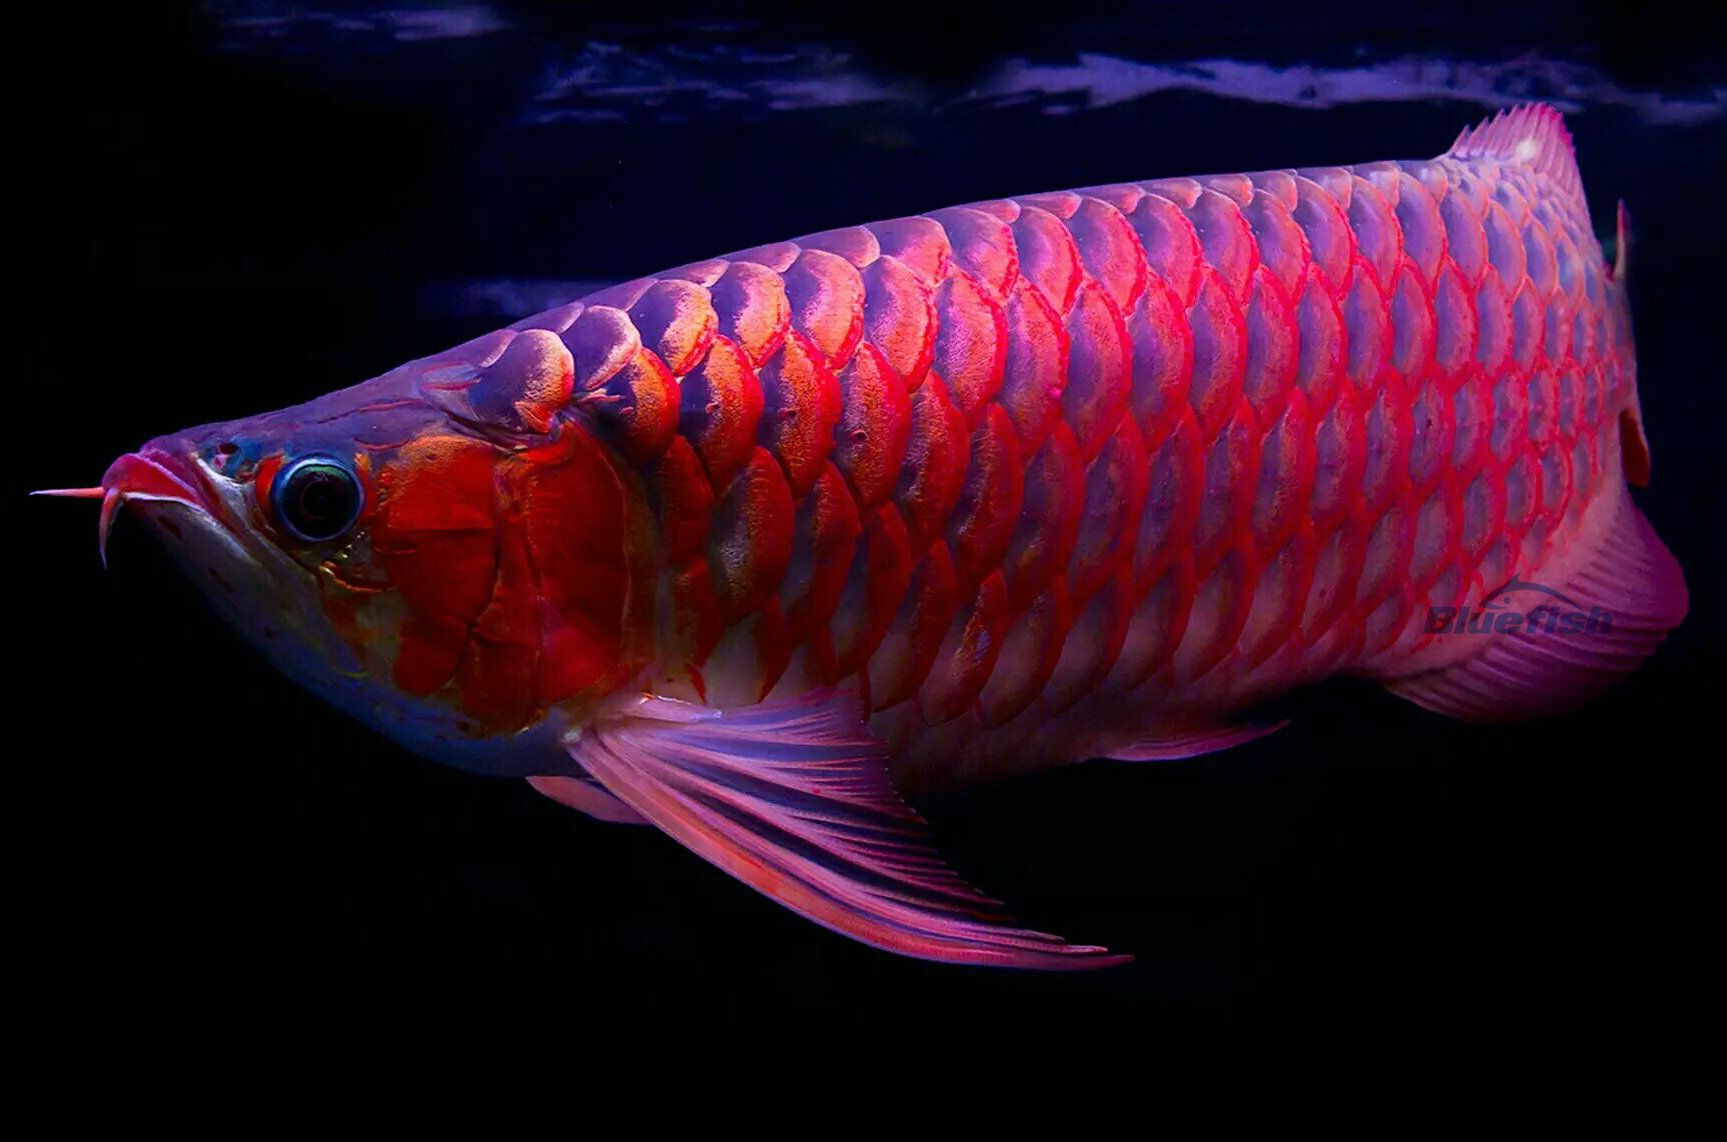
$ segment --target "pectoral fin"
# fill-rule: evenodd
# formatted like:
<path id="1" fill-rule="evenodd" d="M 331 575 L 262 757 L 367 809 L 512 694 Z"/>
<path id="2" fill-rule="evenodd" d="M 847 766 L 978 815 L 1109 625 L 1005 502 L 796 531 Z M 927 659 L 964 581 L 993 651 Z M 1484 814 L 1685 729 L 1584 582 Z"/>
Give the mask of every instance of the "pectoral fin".
<path id="1" fill-rule="evenodd" d="M 996 902 L 983 896 L 955 875 L 931 846 L 927 825 L 898 797 L 888 777 L 884 745 L 863 727 L 854 698 L 834 692 L 821 692 L 727 711 L 645 696 L 615 710 L 568 743 L 572 758 L 613 795 L 694 852 L 771 898 L 832 930 L 887 951 L 937 961 L 1044 969 L 1110 967 L 1131 958 L 1017 927 Z"/>
<path id="2" fill-rule="evenodd" d="M 543 795 L 559 803 L 602 821 L 625 824 L 647 824 L 642 817 L 604 789 L 598 782 L 585 778 L 565 776 L 535 776 L 527 779 L 529 785 Z"/>

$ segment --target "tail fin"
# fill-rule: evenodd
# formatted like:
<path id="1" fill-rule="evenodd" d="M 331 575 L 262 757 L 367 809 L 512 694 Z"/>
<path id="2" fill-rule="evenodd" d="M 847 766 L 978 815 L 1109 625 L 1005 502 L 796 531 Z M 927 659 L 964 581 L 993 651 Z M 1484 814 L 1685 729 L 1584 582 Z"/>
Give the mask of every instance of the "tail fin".
<path id="1" fill-rule="evenodd" d="M 1462 132 L 1444 157 L 1464 160 L 1482 158 L 1523 165 L 1550 176 L 1562 191 L 1582 202 L 1584 195 L 1572 138 L 1559 111 L 1546 104 L 1528 103 L 1503 111 Z"/>

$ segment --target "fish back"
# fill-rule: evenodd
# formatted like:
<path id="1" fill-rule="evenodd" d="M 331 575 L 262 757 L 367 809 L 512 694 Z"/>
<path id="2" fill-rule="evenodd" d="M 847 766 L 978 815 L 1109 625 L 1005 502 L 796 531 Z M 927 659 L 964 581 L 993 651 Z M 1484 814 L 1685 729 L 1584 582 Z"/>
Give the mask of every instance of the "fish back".
<path id="1" fill-rule="evenodd" d="M 1446 660 L 1423 622 L 1431 607 L 1460 606 L 1509 577 L 1536 574 L 1582 530 L 1590 504 L 1622 484 L 1619 416 L 1636 401 L 1628 309 L 1597 242 L 1573 162 L 1507 154 L 1468 134 L 1437 160 L 1144 181 L 991 201 L 777 243 L 640 279 L 517 324 L 559 332 L 575 357 L 575 394 L 602 435 L 638 469 L 660 527 L 659 686 L 724 706 L 817 686 L 856 685 L 879 733 L 935 783 L 1091 752 L 1155 719 L 1175 725 L 1334 672 L 1377 674 Z"/>

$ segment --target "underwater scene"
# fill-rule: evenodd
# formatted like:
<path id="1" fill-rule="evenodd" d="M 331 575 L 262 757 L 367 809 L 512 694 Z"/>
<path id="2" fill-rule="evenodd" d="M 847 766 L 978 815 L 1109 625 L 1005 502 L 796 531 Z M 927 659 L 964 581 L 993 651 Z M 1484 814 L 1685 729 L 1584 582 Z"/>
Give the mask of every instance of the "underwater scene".
<path id="1" fill-rule="evenodd" d="M 1100 4 L 1071 15 L 934 16 L 923 6 L 598 11 L 583 5 L 253 3 L 164 8 L 81 34 L 77 104 L 33 114 L 24 272 L 17 558 L 26 627 L 17 675 L 18 834 L 32 839 L 19 900 L 48 1058 L 93 1035 L 139 1050 L 159 1036 L 243 1044 L 283 1027 L 385 1025 L 401 1036 L 540 1026 L 902 1032 L 907 1013 L 933 1028 L 1187 1040 L 1316 1022 L 1393 1034 L 1604 1035 L 1681 996 L 1665 950 L 1694 947 L 1706 826 L 1692 774 L 1717 737 L 1723 609 L 1721 326 L 1727 55 L 1705 32 L 1635 5 L 1231 6 Z"/>

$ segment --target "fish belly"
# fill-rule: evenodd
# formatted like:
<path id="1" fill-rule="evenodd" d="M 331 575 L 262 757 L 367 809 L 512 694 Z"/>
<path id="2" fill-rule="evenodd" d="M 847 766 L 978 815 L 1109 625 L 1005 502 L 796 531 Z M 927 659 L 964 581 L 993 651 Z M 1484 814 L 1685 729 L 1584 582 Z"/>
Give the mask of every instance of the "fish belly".
<path id="1" fill-rule="evenodd" d="M 1444 666 L 1471 646 L 1432 634 L 1430 616 L 1473 604 L 1508 579 L 1538 580 L 1569 564 L 1622 492 L 1620 414 L 1635 402 L 1628 307 L 1603 257 L 1574 174 L 1457 153 L 1430 160 L 1126 183 L 980 203 L 763 246 L 618 286 L 516 326 L 557 328 L 571 347 L 596 420 L 636 466 L 661 529 L 657 690 L 727 706 L 827 685 L 854 689 L 896 757 L 896 778 L 914 790 L 1097 755 L 1145 737 L 1217 726 L 1266 697 L 1341 672 L 1387 680 Z"/>

